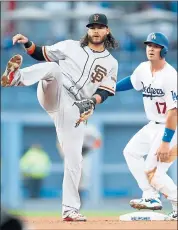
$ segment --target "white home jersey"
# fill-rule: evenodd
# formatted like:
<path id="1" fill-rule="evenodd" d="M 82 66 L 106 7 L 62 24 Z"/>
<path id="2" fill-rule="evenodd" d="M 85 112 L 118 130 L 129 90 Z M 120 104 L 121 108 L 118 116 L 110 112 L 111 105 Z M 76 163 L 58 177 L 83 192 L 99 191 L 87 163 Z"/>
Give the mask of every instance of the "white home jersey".
<path id="1" fill-rule="evenodd" d="M 94 94 L 98 88 L 106 90 L 112 94 L 115 95 L 115 90 L 117 78 L 118 64 L 117 60 L 106 50 L 102 52 L 95 52 L 91 50 L 88 46 L 82 48 L 79 41 L 65 40 L 66 41 L 59 42 L 51 46 L 43 46 L 43 54 L 46 60 L 56 62 L 59 64 L 61 71 L 64 77 L 63 82 L 64 87 L 78 99 L 86 98 L 90 98 Z"/>
<path id="2" fill-rule="evenodd" d="M 163 69 L 157 72 L 152 76 L 149 60 L 140 64 L 135 70 L 131 76 L 131 81 L 133 85 L 134 88 L 139 91 L 142 90 L 143 100 L 145 110 L 147 117 L 150 121 L 154 121 L 164 123 L 166 120 L 166 112 L 171 109 L 173 108 L 177 108 L 177 72 L 170 64 L 166 63 Z"/>

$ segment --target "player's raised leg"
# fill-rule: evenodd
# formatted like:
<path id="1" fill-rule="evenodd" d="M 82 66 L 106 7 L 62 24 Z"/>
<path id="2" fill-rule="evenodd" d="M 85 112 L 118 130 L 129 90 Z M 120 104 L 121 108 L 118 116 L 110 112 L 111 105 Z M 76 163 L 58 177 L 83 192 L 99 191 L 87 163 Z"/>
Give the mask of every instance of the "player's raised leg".
<path id="1" fill-rule="evenodd" d="M 60 68 L 58 64 L 54 62 L 49 62 L 36 64 L 26 68 L 20 69 L 21 63 L 22 65 L 22 56 L 20 55 L 15 55 L 8 61 L 6 69 L 1 79 L 1 86 L 5 87 L 14 86 L 29 86 L 34 84 L 41 80 L 45 80 L 54 78 L 58 78 L 62 75 L 61 74 Z"/>

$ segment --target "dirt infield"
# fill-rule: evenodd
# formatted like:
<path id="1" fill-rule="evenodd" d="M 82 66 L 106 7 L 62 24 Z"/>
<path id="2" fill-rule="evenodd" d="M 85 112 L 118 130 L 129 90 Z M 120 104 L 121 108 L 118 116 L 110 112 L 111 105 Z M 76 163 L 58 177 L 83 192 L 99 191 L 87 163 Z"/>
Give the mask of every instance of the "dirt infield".
<path id="1" fill-rule="evenodd" d="M 113 229 L 117 229 L 121 230 L 124 229 L 133 230 L 131 229 L 138 230 L 158 230 L 156 229 L 163 230 L 176 230 L 177 228 L 177 221 L 139 221 L 125 222 L 119 221 L 119 217 L 98 217 L 96 218 L 90 217 L 87 222 L 62 222 L 61 218 L 53 217 L 27 217 L 23 218 L 25 222 L 28 226 L 31 226 L 30 230 L 54 230 L 77 229 L 109 229 L 107 230 Z"/>

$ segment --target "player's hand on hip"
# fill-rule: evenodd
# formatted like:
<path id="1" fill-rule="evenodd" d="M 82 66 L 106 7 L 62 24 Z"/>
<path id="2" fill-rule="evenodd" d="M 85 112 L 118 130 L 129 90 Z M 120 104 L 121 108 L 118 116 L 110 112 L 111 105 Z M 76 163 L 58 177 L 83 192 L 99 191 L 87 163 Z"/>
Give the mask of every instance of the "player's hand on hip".
<path id="1" fill-rule="evenodd" d="M 161 162 L 165 162 L 168 161 L 170 153 L 170 146 L 169 142 L 162 142 L 160 146 L 157 151 L 156 156 L 157 154 L 157 160 Z"/>
<path id="2" fill-rule="evenodd" d="M 15 43 L 19 43 L 24 44 L 28 42 L 28 38 L 21 34 L 15 34 L 17 35 L 13 36 L 12 40 L 13 42 L 13 46 Z"/>

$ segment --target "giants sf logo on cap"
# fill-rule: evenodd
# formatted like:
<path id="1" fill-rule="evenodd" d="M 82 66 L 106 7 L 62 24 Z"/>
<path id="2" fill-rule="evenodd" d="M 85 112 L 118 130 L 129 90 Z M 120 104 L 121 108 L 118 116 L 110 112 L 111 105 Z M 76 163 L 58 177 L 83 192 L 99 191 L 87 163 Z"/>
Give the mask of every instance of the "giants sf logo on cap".
<path id="1" fill-rule="evenodd" d="M 98 21 L 99 17 L 99 15 L 94 15 L 94 21 Z"/>

